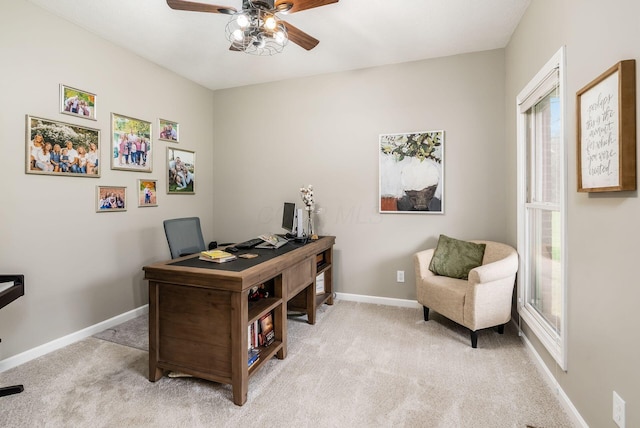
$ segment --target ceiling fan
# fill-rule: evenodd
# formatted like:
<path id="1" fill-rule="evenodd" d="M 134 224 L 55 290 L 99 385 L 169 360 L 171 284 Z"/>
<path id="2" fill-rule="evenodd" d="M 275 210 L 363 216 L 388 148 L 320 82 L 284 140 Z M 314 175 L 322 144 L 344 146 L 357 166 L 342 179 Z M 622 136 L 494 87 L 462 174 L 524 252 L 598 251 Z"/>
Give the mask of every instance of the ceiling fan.
<path id="1" fill-rule="evenodd" d="M 288 14 L 339 2 L 339 0 L 242 0 L 242 10 L 239 11 L 233 7 L 194 2 L 186 0 L 167 0 L 167 4 L 171 9 L 179 10 L 225 14 L 232 16 L 226 28 L 227 37 L 231 42 L 230 50 L 259 55 L 270 55 L 281 52 L 283 48 L 289 40 L 307 50 L 313 49 L 320 41 L 280 18 L 276 14 L 280 13 Z"/>

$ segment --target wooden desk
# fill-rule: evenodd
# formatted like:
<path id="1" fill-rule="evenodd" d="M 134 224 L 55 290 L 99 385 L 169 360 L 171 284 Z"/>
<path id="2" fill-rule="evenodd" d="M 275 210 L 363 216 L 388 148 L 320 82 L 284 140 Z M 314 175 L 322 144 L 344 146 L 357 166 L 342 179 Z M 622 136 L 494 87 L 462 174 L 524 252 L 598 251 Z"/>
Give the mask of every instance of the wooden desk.
<path id="1" fill-rule="evenodd" d="M 149 282 L 149 379 L 154 382 L 163 376 L 164 370 L 177 371 L 213 381 L 232 385 L 234 403 L 241 406 L 246 402 L 249 378 L 274 356 L 284 360 L 287 352 L 287 312 L 289 303 L 298 310 L 306 312 L 310 325 L 315 323 L 316 308 L 324 303 L 333 304 L 332 269 L 332 253 L 335 237 L 323 237 L 306 245 L 290 243 L 277 250 L 252 250 L 240 251 L 261 254 L 255 259 L 240 259 L 220 264 L 198 260 L 198 255 L 184 257 L 144 267 L 145 277 Z M 260 347 L 260 360 L 248 368 L 248 325 L 270 311 L 274 313 L 275 342 L 267 347 Z M 274 291 L 270 297 L 256 302 L 248 302 L 249 288 L 266 283 Z M 315 283 L 316 276 L 323 272 L 325 279 L 325 293 L 316 296 Z"/>

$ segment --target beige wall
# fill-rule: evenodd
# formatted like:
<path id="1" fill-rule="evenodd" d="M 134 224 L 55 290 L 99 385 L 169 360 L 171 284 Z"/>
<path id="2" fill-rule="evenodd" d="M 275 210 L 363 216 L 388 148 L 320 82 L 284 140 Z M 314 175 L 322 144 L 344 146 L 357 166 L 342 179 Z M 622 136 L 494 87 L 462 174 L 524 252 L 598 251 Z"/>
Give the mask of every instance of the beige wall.
<path id="1" fill-rule="evenodd" d="M 637 226 L 640 202 L 636 191 L 595 195 L 576 192 L 576 92 L 617 62 L 624 59 L 637 59 L 640 54 L 639 2 L 632 0 L 599 1 L 570 0 L 533 0 L 506 50 L 506 82 L 507 182 L 512 184 L 508 188 L 509 230 L 515 234 L 515 143 L 515 97 L 538 70 L 562 45 L 566 46 L 567 80 L 566 129 L 568 161 L 568 338 L 568 372 L 561 371 L 541 346 L 532 340 L 558 382 L 590 427 L 615 427 L 612 417 L 612 390 L 617 391 L 626 402 L 626 427 L 640 426 L 640 371 L 637 366 L 640 356 L 638 341 L 637 303 L 640 299 L 636 267 L 638 263 L 637 243 L 640 238 L 640 230 Z"/>
<path id="2" fill-rule="evenodd" d="M 196 214 L 202 217 L 205 237 L 212 237 L 212 204 L 211 139 L 212 92 L 152 64 L 22 0 L 0 1 L 0 128 L 2 132 L 2 166 L 0 170 L 2 197 L 0 204 L 0 273 L 25 273 L 26 295 L 0 310 L 0 360 L 33 348 L 146 304 L 147 292 L 141 268 L 145 264 L 170 257 L 162 227 L 162 219 Z M 197 151 L 197 196 L 166 195 L 166 142 L 154 141 L 154 168 L 151 174 L 109 170 L 111 111 L 157 123 L 158 117 L 178 121 L 181 126 L 181 147 Z M 101 129 L 102 176 L 98 179 L 25 174 L 25 114 Z M 93 92 L 98 95 L 97 122 L 59 114 L 59 83 Z M 113 213 L 95 213 L 96 185 L 127 186 L 128 211 Z M 137 208 L 135 189 L 139 178 L 157 178 L 159 208 Z"/>
<path id="3" fill-rule="evenodd" d="M 323 211 L 317 216 L 320 233 L 336 235 L 336 288 L 338 292 L 403 299 L 416 299 L 412 257 L 417 250 L 434 246 L 440 233 L 464 239 L 478 238 L 504 240 L 508 234 L 505 227 L 504 82 L 504 50 L 491 51 L 219 91 L 215 91 L 214 159 L 214 197 L 214 227 L 220 241 L 246 239 L 261 233 L 282 231 L 280 224 L 283 201 L 291 201 L 301 206 L 299 187 L 314 184 L 316 201 Z M 444 205 L 445 215 L 405 214 L 378 214 L 378 140 L 379 134 L 444 129 Z M 396 283 L 396 270 L 405 270 L 406 283 Z"/>

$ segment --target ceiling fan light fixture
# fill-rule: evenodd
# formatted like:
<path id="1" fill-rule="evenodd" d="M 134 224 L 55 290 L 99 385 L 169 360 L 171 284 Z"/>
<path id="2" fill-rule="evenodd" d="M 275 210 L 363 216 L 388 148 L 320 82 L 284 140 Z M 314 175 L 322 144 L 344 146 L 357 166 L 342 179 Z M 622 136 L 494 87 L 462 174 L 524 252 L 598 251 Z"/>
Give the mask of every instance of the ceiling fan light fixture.
<path id="1" fill-rule="evenodd" d="M 284 47 L 288 42 L 288 37 L 285 25 L 272 13 L 261 9 L 245 9 L 241 12 L 238 12 L 232 15 L 226 27 L 226 35 L 228 40 L 232 42 L 233 50 L 241 50 L 248 54 L 257 55 L 273 55 L 282 52 Z"/>

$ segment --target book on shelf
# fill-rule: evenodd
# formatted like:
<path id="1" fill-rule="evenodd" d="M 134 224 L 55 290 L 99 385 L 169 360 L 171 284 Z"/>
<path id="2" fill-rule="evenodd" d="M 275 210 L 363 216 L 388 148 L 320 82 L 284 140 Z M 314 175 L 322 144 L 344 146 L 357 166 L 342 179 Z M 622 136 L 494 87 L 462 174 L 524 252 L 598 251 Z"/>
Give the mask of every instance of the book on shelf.
<path id="1" fill-rule="evenodd" d="M 202 260 L 214 262 L 221 263 L 237 259 L 237 256 L 228 252 L 221 250 L 210 250 L 208 251 L 204 251 L 200 252 L 199 259 Z"/>
<path id="2" fill-rule="evenodd" d="M 248 352 L 248 366 L 250 367 L 254 364 L 259 360 L 259 351 L 256 349 L 250 349 Z"/>
<path id="3" fill-rule="evenodd" d="M 259 337 L 259 342 L 261 346 L 267 346 L 273 343 L 275 339 L 275 335 L 273 321 L 273 316 L 271 312 L 269 312 L 259 319 L 260 332 Z"/>
<path id="4" fill-rule="evenodd" d="M 316 295 L 325 293 L 325 281 L 324 272 L 321 273 L 316 276 Z"/>

